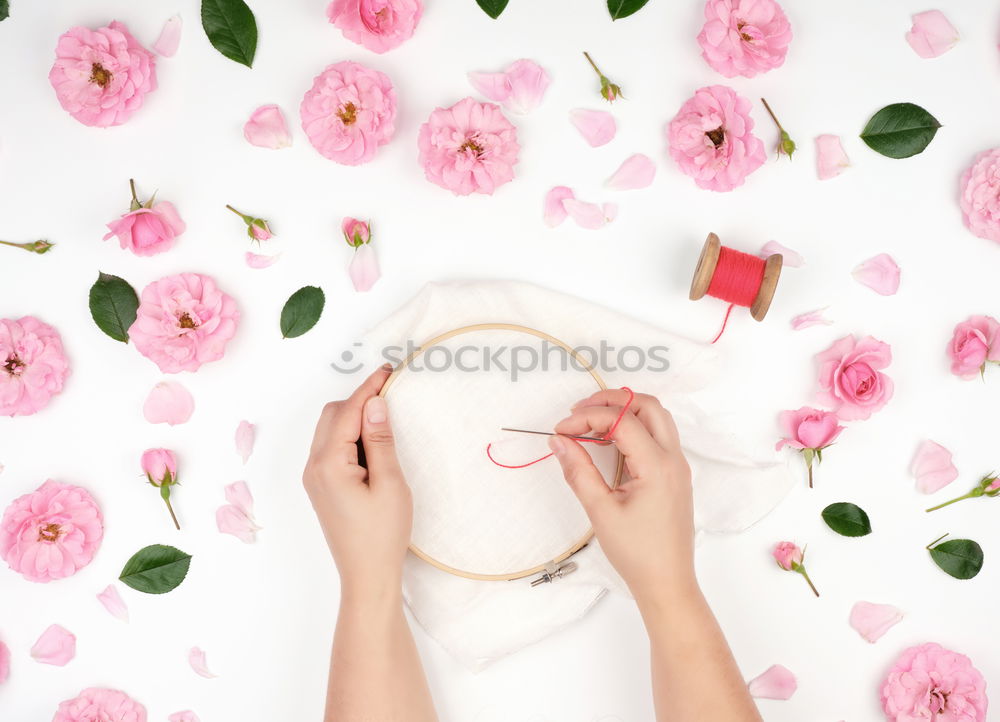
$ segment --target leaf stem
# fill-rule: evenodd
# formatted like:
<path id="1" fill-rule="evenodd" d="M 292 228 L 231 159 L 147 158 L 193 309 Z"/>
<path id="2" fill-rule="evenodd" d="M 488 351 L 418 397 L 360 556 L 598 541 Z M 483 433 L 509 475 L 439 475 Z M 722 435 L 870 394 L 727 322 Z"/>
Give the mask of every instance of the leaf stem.
<path id="1" fill-rule="evenodd" d="M 981 495 L 981 493 L 977 494 L 976 492 L 980 490 L 978 486 L 971 491 L 964 495 L 955 498 L 948 501 L 924 510 L 928 512 L 937 510 L 963 500 L 976 497 Z"/>
<path id="2" fill-rule="evenodd" d="M 949 536 L 949 533 L 945 533 L 944 535 L 933 541 L 924 548 L 929 551 L 933 547 L 939 542 L 946 537 Z"/>

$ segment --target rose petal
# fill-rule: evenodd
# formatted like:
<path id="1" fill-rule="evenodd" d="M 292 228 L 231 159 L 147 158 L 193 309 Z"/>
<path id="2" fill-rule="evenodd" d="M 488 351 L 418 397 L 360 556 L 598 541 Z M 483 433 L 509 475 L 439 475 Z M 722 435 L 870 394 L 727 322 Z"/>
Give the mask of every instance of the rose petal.
<path id="1" fill-rule="evenodd" d="M 106 589 L 97 595 L 97 598 L 110 614 L 120 620 L 127 623 L 129 622 L 129 614 L 127 606 L 114 585 L 109 585 Z"/>
<path id="2" fill-rule="evenodd" d="M 770 241 L 761 248 L 759 255 L 764 258 L 777 254 L 783 255 L 782 263 L 783 267 L 799 267 L 803 266 L 805 262 L 802 256 L 797 252 L 774 241 Z"/>
<path id="3" fill-rule="evenodd" d="M 348 269 L 349 275 L 356 292 L 368 292 L 380 278 L 380 268 L 374 248 L 370 242 L 357 247 Z"/>
<path id="4" fill-rule="evenodd" d="M 867 260 L 855 268 L 852 274 L 855 280 L 862 284 L 867 286 L 879 294 L 885 296 L 894 295 L 898 290 L 900 282 L 900 269 L 892 257 L 884 253 Z"/>
<path id="5" fill-rule="evenodd" d="M 839 135 L 824 134 L 816 137 L 815 141 L 817 156 L 817 175 L 820 180 L 829 180 L 839 175 L 851 164 L 844 150 Z"/>
<path id="6" fill-rule="evenodd" d="M 594 147 L 602 146 L 614 138 L 616 131 L 616 122 L 610 112 L 585 109 L 575 109 L 570 111 L 570 122 L 576 127 L 588 144 Z"/>
<path id="7" fill-rule="evenodd" d="M 851 627 L 857 631 L 862 637 L 870 643 L 874 643 L 903 618 L 903 613 L 898 609 L 890 605 L 878 604 L 862 601 L 855 604 L 850 613 L 849 622 Z"/>
<path id="8" fill-rule="evenodd" d="M 153 45 L 153 50 L 160 55 L 166 57 L 171 57 L 176 54 L 180 40 L 182 28 L 182 21 L 180 15 L 175 15 L 166 21 L 157 40 Z"/>
<path id="9" fill-rule="evenodd" d="M 936 442 L 929 440 L 923 440 L 918 448 L 911 463 L 911 474 L 916 478 L 916 486 L 919 491 L 926 494 L 931 494 L 943 488 L 958 478 L 958 471 L 952 462 L 952 453 Z"/>
<path id="10" fill-rule="evenodd" d="M 568 215 L 564 205 L 565 200 L 574 198 L 574 192 L 569 188 L 565 186 L 556 186 L 546 194 L 544 204 L 544 219 L 546 224 L 550 227 L 555 227 L 561 224 L 565 220 Z"/>
<path id="11" fill-rule="evenodd" d="M 280 149 L 290 147 L 293 142 L 283 113 L 277 105 L 269 104 L 257 108 L 246 123 L 243 130 L 245 139 L 255 146 L 272 149 Z"/>
<path id="12" fill-rule="evenodd" d="M 164 381 L 155 385 L 148 395 L 143 407 L 143 413 L 146 420 L 150 423 L 166 423 L 170 425 L 175 425 L 187 422 L 193 413 L 194 407 L 194 399 L 185 387 L 179 383 L 171 381 Z"/>
<path id="13" fill-rule="evenodd" d="M 652 159 L 643 154 L 634 154 L 625 160 L 615 173 L 604 184 L 609 188 L 615 190 L 627 190 L 645 188 L 652 184 L 656 173 L 656 166 Z"/>
<path id="14" fill-rule="evenodd" d="M 168 716 L 168 722 L 200 722 L 200 718 L 192 711 L 187 710 L 173 713 Z"/>
<path id="15" fill-rule="evenodd" d="M 10 664 L 10 651 L 6 644 L 0 641 L 0 684 L 4 683 L 9 678 Z"/>
<path id="16" fill-rule="evenodd" d="M 216 512 L 217 529 L 222 533 L 233 535 L 245 543 L 254 543 L 256 539 L 256 532 L 259 528 L 254 523 L 244 512 L 234 505 L 228 504 L 218 508 Z"/>
<path id="17" fill-rule="evenodd" d="M 206 653 L 201 649 L 197 647 L 193 647 L 189 652 L 188 659 L 190 665 L 196 674 L 205 678 L 213 678 L 217 676 L 208 670 L 206 660 Z"/>
<path id="18" fill-rule="evenodd" d="M 270 266 L 277 262 L 281 255 L 281 252 L 273 255 L 263 255 L 250 252 L 246 252 L 245 257 L 246 265 L 254 269 L 262 269 Z"/>
<path id="19" fill-rule="evenodd" d="M 606 225 L 609 220 L 606 209 L 594 203 L 584 202 L 574 198 L 564 199 L 563 204 L 568 214 L 580 227 L 588 229 L 598 229 Z"/>
<path id="20" fill-rule="evenodd" d="M 617 218 L 619 207 L 617 203 L 611 202 L 602 204 L 602 210 L 604 214 L 606 222 L 609 223 L 613 221 Z"/>
<path id="21" fill-rule="evenodd" d="M 487 73 L 483 72 L 468 72 L 467 77 L 474 89 L 491 101 L 503 103 L 511 96 L 511 89 L 506 72 Z"/>
<path id="22" fill-rule="evenodd" d="M 253 500 L 252 495 L 245 481 L 238 481 L 225 486 L 225 496 L 227 501 L 245 514 L 248 518 L 252 518 L 253 510 Z"/>
<path id="23" fill-rule="evenodd" d="M 64 666 L 74 658 L 76 650 L 76 639 L 74 635 L 63 627 L 57 624 L 53 624 L 44 631 L 30 650 L 31 655 L 37 662 L 58 666 Z"/>
<path id="24" fill-rule="evenodd" d="M 504 103 L 504 107 L 518 114 L 526 114 L 533 110 L 540 104 L 549 85 L 550 81 L 549 75 L 543 68 L 533 61 L 528 59 L 521 59 L 511 64 L 505 71 L 510 92 L 508 99 Z"/>
<path id="25" fill-rule="evenodd" d="M 749 682 L 748 687 L 751 696 L 757 698 L 783 700 L 791 698 L 797 688 L 797 682 L 795 676 L 787 669 L 780 665 L 774 665 L 763 673 Z"/>
<path id="26" fill-rule="evenodd" d="M 959 33 L 940 10 L 930 10 L 913 15 L 913 24 L 906 36 L 907 41 L 917 54 L 923 58 L 931 58 L 938 57 L 952 48 L 959 41 Z"/>
<path id="27" fill-rule="evenodd" d="M 800 330 L 817 325 L 831 325 L 833 322 L 823 316 L 825 308 L 804 313 L 794 317 L 791 320 L 791 325 L 793 330 Z"/>
<path id="28" fill-rule="evenodd" d="M 255 439 L 255 425 L 243 420 L 238 426 L 235 435 L 235 441 L 236 449 L 242 458 L 244 465 L 252 453 Z"/>

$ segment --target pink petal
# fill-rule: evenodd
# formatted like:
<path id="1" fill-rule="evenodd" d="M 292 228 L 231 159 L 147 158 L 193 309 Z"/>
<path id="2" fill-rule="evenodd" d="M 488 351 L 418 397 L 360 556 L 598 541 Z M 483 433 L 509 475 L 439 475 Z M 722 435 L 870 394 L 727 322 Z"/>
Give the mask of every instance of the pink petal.
<path id="1" fill-rule="evenodd" d="M 245 259 L 247 266 L 254 269 L 261 269 L 266 268 L 274 264 L 280 258 L 281 254 L 279 253 L 272 255 L 263 255 L 250 252 L 246 252 Z"/>
<path id="2" fill-rule="evenodd" d="M 952 462 L 952 453 L 936 442 L 929 440 L 924 440 L 919 446 L 911 464 L 911 474 L 916 478 L 916 486 L 919 491 L 926 494 L 931 494 L 943 488 L 958 478 L 958 471 Z"/>
<path id="3" fill-rule="evenodd" d="M 817 175 L 820 180 L 832 179 L 842 173 L 845 168 L 849 167 L 850 163 L 841 143 L 839 136 L 828 134 L 816 136 L 815 142 L 817 155 Z"/>
<path id="4" fill-rule="evenodd" d="M 197 647 L 193 647 L 189 652 L 188 659 L 190 665 L 195 673 L 205 678 L 213 678 L 217 676 L 208 670 L 206 660 L 206 653 L 201 649 Z"/>
<path id="5" fill-rule="evenodd" d="M 609 223 L 613 221 L 617 218 L 619 207 L 617 203 L 611 202 L 602 204 L 602 210 L 604 214 L 606 222 Z"/>
<path id="6" fill-rule="evenodd" d="M 506 102 L 511 95 L 511 89 L 507 74 L 503 72 L 486 73 L 482 72 L 468 72 L 467 77 L 474 89 L 489 100 L 500 103 Z"/>
<path id="7" fill-rule="evenodd" d="M 187 422 L 193 413 L 194 407 L 194 399 L 184 386 L 179 383 L 171 381 L 164 381 L 155 385 L 148 395 L 143 407 L 143 413 L 146 420 L 150 423 L 166 423 L 170 425 L 175 425 Z"/>
<path id="8" fill-rule="evenodd" d="M 157 40 L 153 46 L 153 50 L 160 55 L 166 57 L 171 57 L 176 54 L 180 40 L 182 28 L 182 21 L 180 15 L 175 15 L 166 21 Z"/>
<path id="9" fill-rule="evenodd" d="M 795 676 L 787 669 L 780 665 L 774 665 L 763 673 L 749 682 L 748 687 L 751 696 L 757 698 L 784 700 L 791 698 L 797 688 L 797 682 Z"/>
<path id="10" fill-rule="evenodd" d="M 834 323 L 823 316 L 825 309 L 819 309 L 798 315 L 791 319 L 791 325 L 793 330 L 800 330 L 817 325 L 830 325 Z"/>
<path id="11" fill-rule="evenodd" d="M 244 126 L 244 138 L 253 145 L 271 149 L 280 149 L 292 146 L 292 141 L 285 117 L 277 105 L 271 104 L 259 107 L 252 114 Z"/>
<path id="12" fill-rule="evenodd" d="M 759 256 L 766 258 L 772 255 L 779 254 L 783 256 L 782 263 L 783 267 L 799 267 L 803 266 L 805 262 L 802 256 L 797 252 L 774 241 L 768 241 L 761 249 Z"/>
<path id="13" fill-rule="evenodd" d="M 513 62 L 505 71 L 510 94 L 503 106 L 516 113 L 525 114 L 533 110 L 540 104 L 549 85 L 550 81 L 548 73 L 535 62 L 527 59 L 523 59 Z"/>
<path id="14" fill-rule="evenodd" d="M 64 666 L 74 658 L 76 650 L 76 639 L 73 634 L 58 624 L 53 624 L 44 631 L 31 649 L 30 654 L 36 661 L 56 666 Z"/>
<path id="15" fill-rule="evenodd" d="M 124 622 L 129 622 L 129 614 L 127 606 L 114 585 L 109 585 L 106 589 L 97 595 L 97 598 L 111 615 Z"/>
<path id="16" fill-rule="evenodd" d="M 10 664 L 10 651 L 6 644 L 0 641 L 0 684 L 2 684 L 9 678 Z"/>
<path id="17" fill-rule="evenodd" d="M 890 605 L 878 604 L 860 601 L 855 604 L 850 613 L 849 623 L 862 637 L 870 643 L 874 643 L 903 618 L 903 613 L 898 609 Z"/>
<path id="18" fill-rule="evenodd" d="M 255 438 L 255 425 L 243 420 L 239 424 L 235 434 L 235 441 L 236 449 L 242 458 L 244 465 L 252 454 Z"/>
<path id="19" fill-rule="evenodd" d="M 887 254 L 883 253 L 865 261 L 854 269 L 852 274 L 855 280 L 867 286 L 879 294 L 885 296 L 894 295 L 898 290 L 900 282 L 900 269 L 892 257 Z"/>
<path id="20" fill-rule="evenodd" d="M 222 533 L 233 535 L 245 543 L 252 543 L 256 541 L 256 532 L 259 528 L 248 515 L 235 505 L 227 504 L 218 508 L 216 512 L 217 529 Z"/>
<path id="21" fill-rule="evenodd" d="M 627 190 L 645 188 L 652 184 L 656 173 L 656 166 L 652 159 L 643 154 L 634 154 L 625 160 L 615 173 L 604 184 L 609 188 L 615 190 Z"/>
<path id="22" fill-rule="evenodd" d="M 574 198 L 568 198 L 562 202 L 569 216 L 581 227 L 587 229 L 598 229 L 606 225 L 609 220 L 607 216 L 607 210 L 612 210 L 616 213 L 616 208 L 612 209 L 607 209 L 596 204 L 580 201 Z"/>
<path id="23" fill-rule="evenodd" d="M 375 251 L 371 243 L 364 243 L 356 249 L 348 269 L 349 275 L 357 292 L 366 292 L 370 290 L 380 277 L 380 269 Z"/>
<path id="24" fill-rule="evenodd" d="M 952 48 L 959 41 L 959 33 L 940 10 L 931 10 L 913 15 L 913 26 L 906 36 L 907 41 L 917 54 L 923 58 L 931 58 L 938 57 Z"/>
<path id="25" fill-rule="evenodd" d="M 252 495 L 245 481 L 238 481 L 225 486 L 225 492 L 226 500 L 242 512 L 249 518 L 252 518 L 253 508 L 253 500 Z"/>
<path id="26" fill-rule="evenodd" d="M 544 204 L 544 219 L 546 224 L 550 227 L 555 227 L 561 224 L 567 218 L 567 212 L 564 205 L 565 200 L 574 198 L 574 192 L 569 188 L 565 186 L 556 186 L 546 194 Z"/>
<path id="27" fill-rule="evenodd" d="M 616 130 L 616 123 L 614 118 L 609 112 L 605 111 L 582 109 L 575 109 L 570 111 L 570 121 L 577 129 L 589 145 L 596 147 L 606 144 L 615 137 Z"/>
<path id="28" fill-rule="evenodd" d="M 192 711 L 187 710 L 173 713 L 168 716 L 168 722 L 200 722 L 200 718 Z"/>

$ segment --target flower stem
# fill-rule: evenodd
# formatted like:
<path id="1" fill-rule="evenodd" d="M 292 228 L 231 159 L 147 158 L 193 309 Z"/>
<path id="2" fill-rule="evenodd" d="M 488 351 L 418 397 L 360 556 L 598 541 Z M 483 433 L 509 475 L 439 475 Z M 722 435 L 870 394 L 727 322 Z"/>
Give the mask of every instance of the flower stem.
<path id="1" fill-rule="evenodd" d="M 804 577 L 808 584 L 810 588 L 818 599 L 819 595 L 820 596 L 819 592 L 813 583 L 806 570 L 804 566 L 800 565 L 797 571 Z"/>
<path id="2" fill-rule="evenodd" d="M 39 240 L 30 242 L 20 243 L 0 240 L 0 244 L 22 249 L 31 252 L 42 254 L 48 251 L 54 244 L 44 240 Z"/>
<path id="3" fill-rule="evenodd" d="M 761 98 L 761 101 L 770 116 L 780 131 L 785 132 L 782 126 L 766 100 L 767 99 Z"/>
<path id="4" fill-rule="evenodd" d="M 171 517 L 175 526 L 177 530 L 181 530 L 179 524 L 171 504 L 169 498 L 163 497 Z"/>
<path id="5" fill-rule="evenodd" d="M 584 51 L 584 55 L 595 72 L 601 77 L 603 77 L 603 73 L 600 70 L 587 51 Z"/>
<path id="6" fill-rule="evenodd" d="M 808 486 L 811 490 L 813 487 L 813 467 L 811 461 L 808 465 Z"/>
<path id="7" fill-rule="evenodd" d="M 134 179 L 129 179 L 131 194 L 132 202 L 137 206 L 141 205 L 137 199 L 137 195 L 135 183 Z"/>
<path id="8" fill-rule="evenodd" d="M 239 211 L 230 205 L 227 204 L 225 207 L 230 210 L 234 213 L 239 216 L 249 225 L 252 221 L 249 217 Z"/>
<path id="9" fill-rule="evenodd" d="M 980 489 L 977 487 L 965 495 L 960 496 L 938 505 L 931 507 L 924 511 L 929 512 L 943 508 L 959 501 L 982 495 L 980 494 L 974 493 Z"/>

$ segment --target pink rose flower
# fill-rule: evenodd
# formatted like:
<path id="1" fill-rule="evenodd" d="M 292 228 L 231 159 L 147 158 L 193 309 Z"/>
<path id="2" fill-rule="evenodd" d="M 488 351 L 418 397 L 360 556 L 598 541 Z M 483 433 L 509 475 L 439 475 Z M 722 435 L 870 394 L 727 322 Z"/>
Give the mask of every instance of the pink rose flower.
<path id="1" fill-rule="evenodd" d="M 881 691 L 883 709 L 889 722 L 916 722 L 920 720 L 944 722 L 985 722 L 987 709 L 986 685 L 984 679 L 968 657 L 948 650 L 935 643 L 928 643 L 905 650 L 888 674 Z"/>
<path id="2" fill-rule="evenodd" d="M 879 410 L 891 399 L 893 392 L 893 380 L 879 371 L 891 363 L 891 351 L 890 346 L 870 336 L 857 341 L 852 335 L 840 339 L 816 357 L 819 364 L 819 400 L 833 409 L 841 420 L 860 420 L 869 418 L 871 414 Z"/>
<path id="3" fill-rule="evenodd" d="M 519 151 L 516 128 L 507 120 L 498 105 L 490 103 L 480 103 L 471 98 L 466 98 L 448 108 L 437 108 L 420 128 L 418 140 L 420 162 L 428 180 L 459 195 L 475 193 L 492 194 L 495 189 L 513 179 Z"/>
<path id="4" fill-rule="evenodd" d="M 142 454 L 140 465 L 150 484 L 158 487 L 165 483 L 168 485 L 173 484 L 177 474 L 177 463 L 175 453 L 167 449 L 157 448 L 159 449 L 148 449 Z"/>
<path id="5" fill-rule="evenodd" d="M 750 114 L 751 102 L 725 86 L 716 85 L 699 89 L 693 97 L 686 101 L 668 126 L 667 132 L 670 154 L 682 172 L 692 177 L 700 188 L 718 191 L 729 191 L 744 183 L 745 178 L 765 162 L 766 156 L 762 141 L 751 133 L 754 124 Z"/>
<path id="6" fill-rule="evenodd" d="M 371 237 L 370 232 L 370 224 L 366 222 L 350 217 L 345 217 L 342 222 L 342 230 L 345 240 L 350 246 L 357 247 L 369 242 Z"/>
<path id="7" fill-rule="evenodd" d="M 779 542 L 774 548 L 772 553 L 774 558 L 780 567 L 787 571 L 793 571 L 795 566 L 800 565 L 803 560 L 803 552 L 798 546 L 791 542 Z"/>
<path id="8" fill-rule="evenodd" d="M 121 248 L 132 251 L 136 256 L 150 256 L 167 251 L 173 246 L 176 238 L 186 230 L 186 225 L 180 217 L 172 203 L 164 201 L 155 204 L 150 208 L 143 207 L 125 214 L 119 219 L 107 224 L 109 231 L 103 238 L 104 241 L 117 236 Z"/>
<path id="9" fill-rule="evenodd" d="M 382 53 L 397 47 L 412 36 L 423 12 L 423 0 L 333 0 L 327 8 L 327 15 L 330 22 L 340 29 L 346 38 L 365 47 L 373 52 Z"/>
<path id="10" fill-rule="evenodd" d="M 962 174 L 960 181 L 960 204 L 965 224 L 969 230 L 977 236 L 1000 243 L 1000 147 L 981 152 L 974 160 L 973 165 Z"/>
<path id="11" fill-rule="evenodd" d="M 139 352 L 156 363 L 162 372 L 196 371 L 203 363 L 214 361 L 223 357 L 227 342 L 234 336 L 240 316 L 234 300 L 219 289 L 210 277 L 195 273 L 185 273 L 163 278 L 148 285 L 142 292 L 136 320 L 131 326 L 128 333 Z"/>
<path id="12" fill-rule="evenodd" d="M 1000 322 L 990 316 L 970 316 L 967 320 L 957 324 L 947 350 L 951 361 L 951 372 L 959 377 L 967 379 L 973 378 L 982 372 L 987 361 L 1000 361 L 1000 344 L 996 343 L 998 330 L 1000 332 Z"/>
<path id="13" fill-rule="evenodd" d="M 300 107 L 303 128 L 313 146 L 325 157 L 346 165 L 357 165 L 371 161 L 379 147 L 389 142 L 395 132 L 396 96 L 391 81 L 385 74 L 354 62 L 345 61 L 328 66 L 314 81 L 312 88 L 305 94 Z"/>
<path id="14" fill-rule="evenodd" d="M 795 411 L 784 411 L 779 414 L 779 423 L 785 436 L 776 445 L 776 451 L 787 445 L 800 450 L 805 458 L 808 470 L 809 488 L 813 487 L 813 458 L 822 461 L 822 452 L 837 439 L 844 428 L 838 424 L 837 414 L 808 407 L 803 407 Z"/>
<path id="15" fill-rule="evenodd" d="M 116 21 L 107 26 L 93 31 L 82 27 L 74 27 L 60 37 L 56 49 L 56 60 L 49 74 L 49 79 L 63 108 L 84 125 L 106 127 L 125 123 L 142 105 L 146 94 L 156 89 L 155 57 L 138 43 L 123 24 Z"/>
<path id="16" fill-rule="evenodd" d="M 59 706 L 51 722 L 93 722 L 97 720 L 111 722 L 147 722 L 146 708 L 120 691 L 106 688 L 89 688 L 82 691 L 77 697 L 63 702 Z"/>
<path id="17" fill-rule="evenodd" d="M 88 491 L 80 487 L 48 480 L 35 491 L 15 499 L 6 510 L 0 523 L 0 555 L 13 570 L 33 582 L 46 582 L 71 576 L 91 562 L 103 538 L 103 519 L 99 507 Z"/>
<path id="18" fill-rule="evenodd" d="M 744 76 L 751 77 L 783 65 L 792 35 L 790 25 L 780 6 L 773 0 L 707 0 L 704 12 L 706 21 L 697 39 L 703 51 L 702 55 L 712 68 L 726 77 Z"/>
<path id="19" fill-rule="evenodd" d="M 55 329 L 31 315 L 17 320 L 0 318 L 0 416 L 31 415 L 45 407 L 54 395 L 60 392 L 69 373 L 69 363 L 64 353 L 60 335 Z"/>

